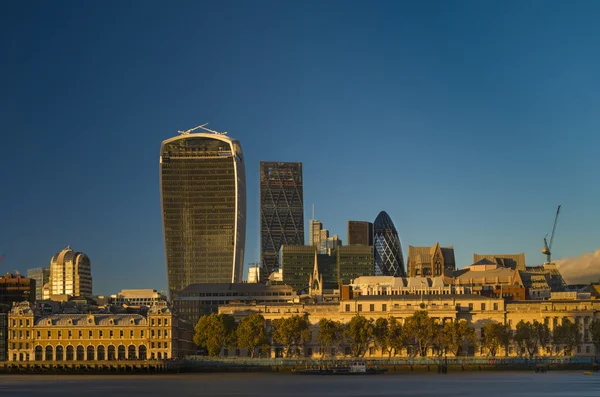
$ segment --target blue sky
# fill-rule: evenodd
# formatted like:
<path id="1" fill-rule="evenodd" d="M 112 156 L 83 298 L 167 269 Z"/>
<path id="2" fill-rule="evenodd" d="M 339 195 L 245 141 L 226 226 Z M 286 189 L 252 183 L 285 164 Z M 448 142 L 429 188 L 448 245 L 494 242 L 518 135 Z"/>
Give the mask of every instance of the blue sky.
<path id="1" fill-rule="evenodd" d="M 314 202 L 318 219 L 345 241 L 347 219 L 374 220 L 379 211 L 386 209 L 398 229 L 406 256 L 407 245 L 454 245 L 459 268 L 471 263 L 472 253 L 525 253 L 529 266 L 542 262 L 542 237 L 550 231 L 557 204 L 563 204 L 553 250 L 555 258 L 577 256 L 600 247 L 599 174 L 600 114 L 600 3 L 592 1 L 564 2 L 542 1 L 305 2 L 231 1 L 214 2 L 182 1 L 170 4 L 154 1 L 56 2 L 0 1 L 0 118 L 3 127 L 0 163 L 0 253 L 6 253 L 0 272 L 47 265 L 51 256 L 68 244 L 91 257 L 95 294 L 110 294 L 124 288 L 166 288 L 158 179 L 158 155 L 161 141 L 203 122 L 240 140 L 245 154 L 248 189 L 247 264 L 259 258 L 258 161 L 301 161 L 304 165 L 306 222 Z"/>

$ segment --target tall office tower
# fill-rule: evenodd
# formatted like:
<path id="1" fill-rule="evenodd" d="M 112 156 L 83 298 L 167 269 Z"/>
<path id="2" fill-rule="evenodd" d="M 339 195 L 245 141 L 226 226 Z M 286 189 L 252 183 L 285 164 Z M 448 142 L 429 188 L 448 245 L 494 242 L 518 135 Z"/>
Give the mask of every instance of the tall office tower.
<path id="1" fill-rule="evenodd" d="M 373 223 L 364 221 L 348 221 L 348 245 L 360 245 L 373 246 Z"/>
<path id="2" fill-rule="evenodd" d="M 243 156 L 239 141 L 200 126 L 162 142 L 160 153 L 160 183 L 163 226 L 169 295 L 171 300 L 188 285 L 196 283 L 234 283 L 242 281 L 246 225 L 246 186 Z M 200 127 L 210 133 L 191 133 Z"/>
<path id="3" fill-rule="evenodd" d="M 330 253 L 340 246 L 342 246 L 342 240 L 336 235 L 329 237 L 327 230 L 322 230 L 321 240 L 321 244 L 319 252 L 321 254 L 328 254 Z M 327 234 L 322 233 L 327 231 Z"/>
<path id="4" fill-rule="evenodd" d="M 309 241 L 308 245 L 313 246 L 319 249 L 321 244 L 321 234 L 323 225 L 322 222 L 314 219 L 310 219 L 309 222 Z"/>
<path id="5" fill-rule="evenodd" d="M 49 282 L 50 276 L 50 268 L 44 268 L 38 267 L 40 268 L 28 269 L 27 272 L 27 277 L 36 280 L 36 285 L 35 300 L 42 300 L 42 291 L 45 284 Z"/>
<path id="6" fill-rule="evenodd" d="M 260 162 L 260 208 L 261 230 L 261 264 L 268 275 L 278 267 L 278 255 L 281 245 L 304 245 L 304 223 L 303 198 L 302 163 L 282 162 Z"/>
<path id="7" fill-rule="evenodd" d="M 372 246 L 364 245 L 354 245 L 352 246 L 341 246 L 336 249 L 337 263 L 337 272 L 338 284 L 349 284 L 356 278 L 363 276 L 374 276 L 374 250 Z"/>
<path id="8" fill-rule="evenodd" d="M 385 211 L 381 211 L 375 220 L 374 225 L 374 244 L 375 274 L 379 275 L 399 277 L 405 277 L 404 261 L 402 251 L 398 234 L 389 216 Z"/>
<path id="9" fill-rule="evenodd" d="M 52 257 L 50 263 L 50 280 L 43 288 L 42 295 L 42 299 L 49 299 L 51 295 L 63 295 L 88 297 L 92 296 L 92 287 L 91 264 L 89 259 L 86 254 L 79 252 L 74 252 L 69 246 Z"/>

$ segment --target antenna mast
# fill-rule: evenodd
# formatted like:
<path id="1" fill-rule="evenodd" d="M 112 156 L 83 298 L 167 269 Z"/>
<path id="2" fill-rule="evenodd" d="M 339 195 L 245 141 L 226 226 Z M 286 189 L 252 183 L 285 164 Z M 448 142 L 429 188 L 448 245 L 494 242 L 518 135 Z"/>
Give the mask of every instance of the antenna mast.
<path id="1" fill-rule="evenodd" d="M 196 130 L 199 129 L 210 132 L 217 135 L 225 135 L 228 133 L 226 132 L 220 132 L 216 131 L 206 128 L 206 124 L 207 126 L 209 124 L 207 123 L 200 125 L 190 129 L 184 131 L 180 130 L 177 132 L 182 135 L 187 135 Z"/>

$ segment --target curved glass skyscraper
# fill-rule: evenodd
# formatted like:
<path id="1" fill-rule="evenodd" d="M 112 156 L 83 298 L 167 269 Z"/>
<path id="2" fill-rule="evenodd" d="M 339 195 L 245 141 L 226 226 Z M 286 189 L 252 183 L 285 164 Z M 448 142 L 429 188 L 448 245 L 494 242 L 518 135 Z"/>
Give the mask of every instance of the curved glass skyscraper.
<path id="1" fill-rule="evenodd" d="M 375 271 L 375 275 L 381 275 L 399 277 L 404 277 L 406 276 L 402 251 L 398 234 L 391 219 L 385 211 L 381 211 L 375 220 L 373 228 L 374 230 L 374 236 L 373 241 L 374 245 Z"/>
<path id="2" fill-rule="evenodd" d="M 243 155 L 239 141 L 217 133 L 185 133 L 162 142 L 160 156 L 160 182 L 162 215 L 169 294 L 172 300 L 184 288 L 193 283 L 224 283 L 241 282 L 244 256 L 246 220 L 246 197 Z"/>

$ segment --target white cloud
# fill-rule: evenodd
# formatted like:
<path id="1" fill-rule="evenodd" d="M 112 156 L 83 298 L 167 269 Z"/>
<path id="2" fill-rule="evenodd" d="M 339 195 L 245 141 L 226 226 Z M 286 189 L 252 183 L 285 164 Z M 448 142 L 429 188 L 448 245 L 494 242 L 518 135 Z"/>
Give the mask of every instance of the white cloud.
<path id="1" fill-rule="evenodd" d="M 560 259 L 555 261 L 556 264 L 563 277 L 568 284 L 583 284 L 593 282 L 598 282 L 600 279 L 600 249 L 596 249 L 595 252 L 583 254 L 578 257 Z"/>

